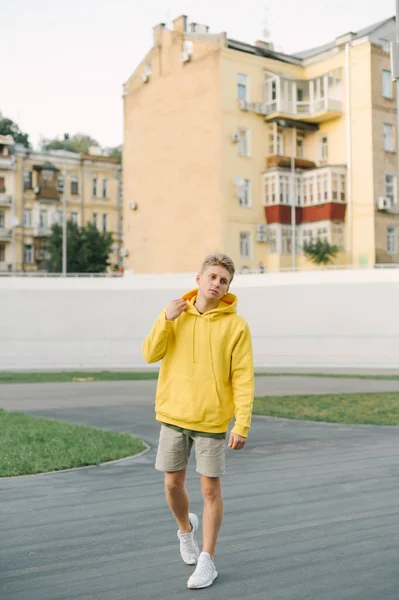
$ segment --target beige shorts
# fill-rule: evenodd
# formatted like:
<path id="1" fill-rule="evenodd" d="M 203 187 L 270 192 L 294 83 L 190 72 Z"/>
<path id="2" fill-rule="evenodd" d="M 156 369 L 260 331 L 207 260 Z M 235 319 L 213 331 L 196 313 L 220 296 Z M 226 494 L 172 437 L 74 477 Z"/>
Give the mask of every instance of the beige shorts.
<path id="1" fill-rule="evenodd" d="M 187 468 L 188 462 L 193 444 L 194 445 L 196 464 L 196 471 L 201 474 L 210 477 L 219 477 L 225 474 L 225 439 L 218 439 L 206 437 L 194 436 L 190 436 L 175 430 L 162 424 L 160 433 L 158 449 L 155 466 L 157 470 L 165 472 L 174 472 L 183 470 Z"/>

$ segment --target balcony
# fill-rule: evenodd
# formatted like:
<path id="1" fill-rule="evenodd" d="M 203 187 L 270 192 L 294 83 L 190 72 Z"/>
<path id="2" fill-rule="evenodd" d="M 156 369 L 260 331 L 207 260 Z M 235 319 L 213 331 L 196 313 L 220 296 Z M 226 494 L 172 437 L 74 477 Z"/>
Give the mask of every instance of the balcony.
<path id="1" fill-rule="evenodd" d="M 4 227 L 0 227 L 0 241 L 10 241 L 12 236 L 12 232 L 11 229 L 8 229 Z"/>
<path id="2" fill-rule="evenodd" d="M 345 221 L 346 207 L 346 167 L 325 167 L 295 174 L 295 204 L 296 224 L 309 223 L 327 220 L 337 222 Z M 293 183 L 291 174 L 285 170 L 278 168 L 264 174 L 264 200 L 267 224 L 277 223 L 284 224 L 291 224 L 291 187 Z"/>
<path id="3" fill-rule="evenodd" d="M 41 202 L 59 202 L 61 199 L 59 191 L 54 187 L 48 187 L 50 186 L 44 187 L 41 186 L 34 189 L 35 195 L 35 199 Z"/>
<path id="4" fill-rule="evenodd" d="M 255 105 L 255 112 L 264 115 L 267 121 L 278 118 L 285 119 L 293 119 L 313 124 L 318 124 L 332 120 L 342 116 L 343 109 L 342 104 L 343 91 L 341 81 L 341 71 L 337 70 L 312 80 L 291 80 L 284 76 L 270 73 L 266 74 L 264 103 Z"/>
<path id="5" fill-rule="evenodd" d="M 49 226 L 38 226 L 34 227 L 33 232 L 34 237 L 42 238 L 45 237 L 49 237 L 51 234 L 51 227 Z"/>
<path id="6" fill-rule="evenodd" d="M 3 207 L 11 207 L 12 205 L 12 196 L 8 195 L 4 193 L 0 193 L 0 206 Z"/>

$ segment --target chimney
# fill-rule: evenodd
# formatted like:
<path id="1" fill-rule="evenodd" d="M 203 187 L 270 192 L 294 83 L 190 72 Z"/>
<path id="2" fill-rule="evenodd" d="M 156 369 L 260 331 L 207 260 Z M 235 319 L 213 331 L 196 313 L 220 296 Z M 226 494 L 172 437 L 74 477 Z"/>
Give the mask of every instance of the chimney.
<path id="1" fill-rule="evenodd" d="M 186 33 L 187 25 L 187 16 L 183 15 L 176 18 L 173 22 L 173 27 L 174 31 L 182 33 Z"/>
<path id="2" fill-rule="evenodd" d="M 157 46 L 161 44 L 162 40 L 162 34 L 165 27 L 165 23 L 161 23 L 153 27 L 153 36 L 154 46 Z"/>
<path id="3" fill-rule="evenodd" d="M 258 39 L 255 43 L 255 46 L 263 49 L 270 50 L 274 50 L 274 46 L 273 43 L 265 41 L 259 40 Z"/>

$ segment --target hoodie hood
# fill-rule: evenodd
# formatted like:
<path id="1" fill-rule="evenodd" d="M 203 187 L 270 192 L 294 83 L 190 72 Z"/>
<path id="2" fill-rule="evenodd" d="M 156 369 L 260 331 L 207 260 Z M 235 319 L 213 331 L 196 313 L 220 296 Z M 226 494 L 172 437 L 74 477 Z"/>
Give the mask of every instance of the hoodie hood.
<path id="1" fill-rule="evenodd" d="M 220 301 L 217 307 L 205 313 L 208 316 L 212 318 L 216 317 L 222 314 L 235 313 L 237 312 L 237 297 L 231 293 L 227 293 Z M 194 305 L 195 302 L 198 295 L 198 288 L 195 288 L 182 296 L 182 299 L 187 301 L 187 312 L 194 314 L 198 316 L 198 312 Z"/>

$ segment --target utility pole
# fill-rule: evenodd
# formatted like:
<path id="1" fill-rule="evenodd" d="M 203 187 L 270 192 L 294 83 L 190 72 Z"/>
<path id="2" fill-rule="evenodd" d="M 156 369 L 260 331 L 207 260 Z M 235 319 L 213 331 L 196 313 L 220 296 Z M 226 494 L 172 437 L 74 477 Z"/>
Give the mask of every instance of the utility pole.
<path id="1" fill-rule="evenodd" d="M 396 41 L 391 43 L 390 47 L 391 61 L 391 66 L 392 78 L 396 83 L 396 112 L 397 116 L 396 133 L 397 138 L 396 143 L 397 167 L 397 178 L 396 176 L 397 185 L 398 187 L 399 179 L 399 0 L 396 0 L 396 16 L 395 20 L 396 30 Z"/>
<path id="2" fill-rule="evenodd" d="M 66 169 L 63 172 L 64 183 L 63 196 L 63 210 L 62 233 L 62 273 L 65 278 L 67 274 L 67 221 L 66 198 Z"/>
<path id="3" fill-rule="evenodd" d="M 296 151 L 296 129 L 294 126 L 292 129 L 292 140 L 291 145 L 292 147 L 291 156 L 291 218 L 292 236 L 291 234 L 292 242 L 292 271 L 296 271 L 296 195 L 297 197 L 296 188 L 296 173 L 295 169 Z"/>

